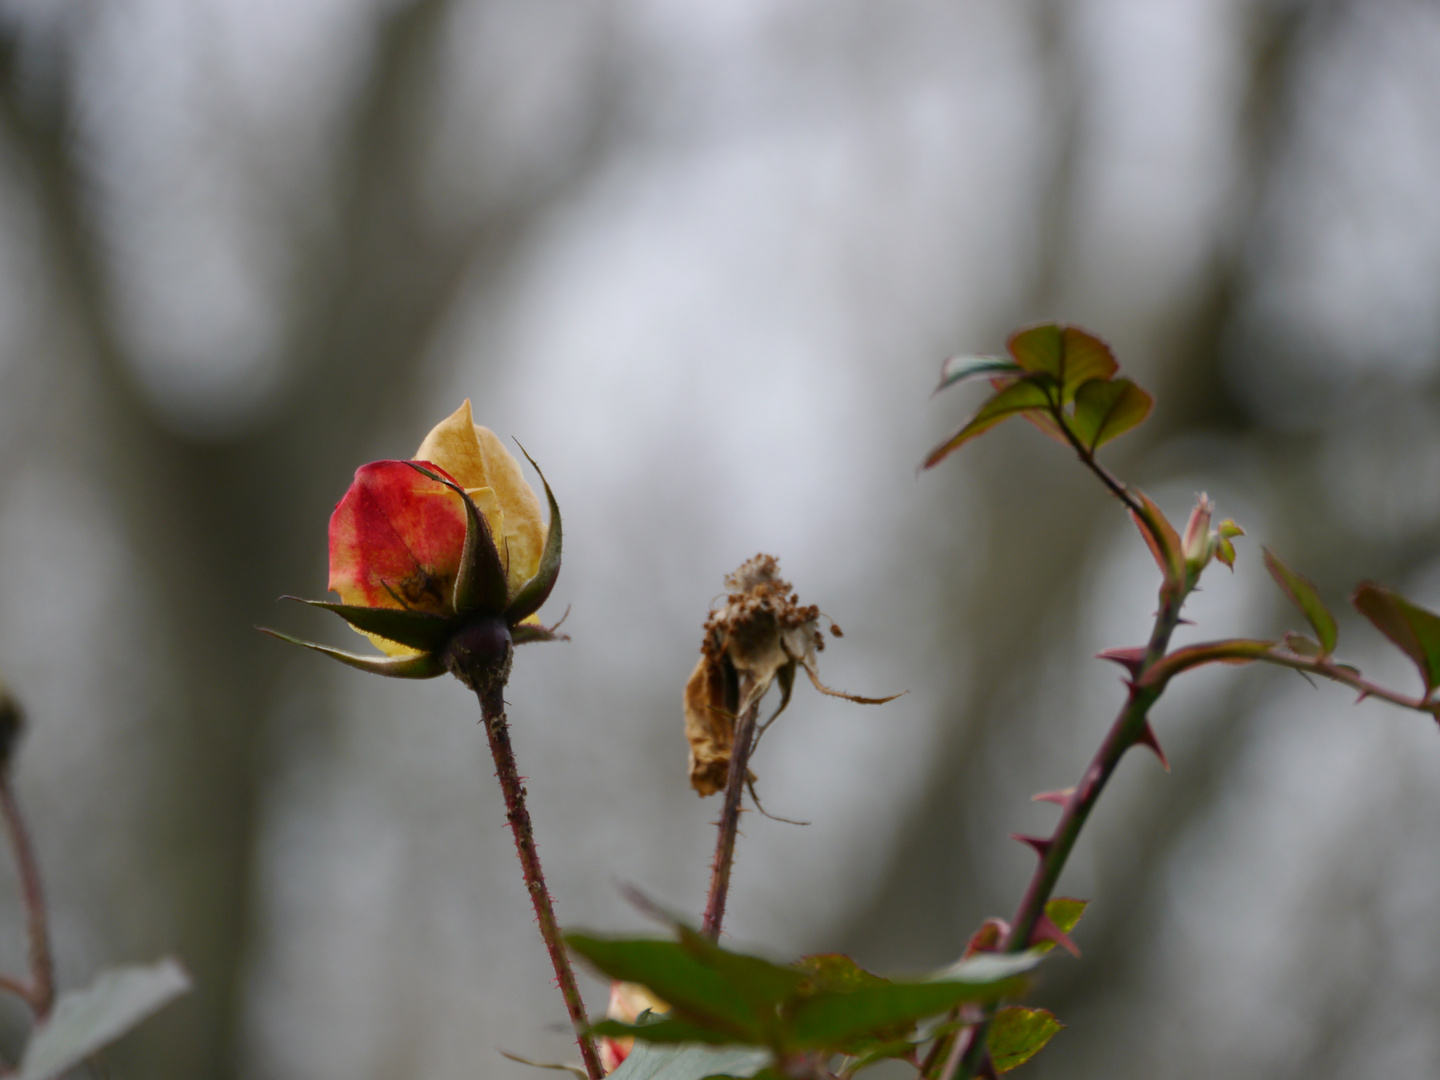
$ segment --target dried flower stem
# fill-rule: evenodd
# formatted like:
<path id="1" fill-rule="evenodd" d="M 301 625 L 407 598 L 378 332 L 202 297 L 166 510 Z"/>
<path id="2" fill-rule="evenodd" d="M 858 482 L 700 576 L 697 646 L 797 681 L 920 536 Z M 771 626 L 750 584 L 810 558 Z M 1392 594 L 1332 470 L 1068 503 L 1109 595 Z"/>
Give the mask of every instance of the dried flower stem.
<path id="1" fill-rule="evenodd" d="M 718 940 L 724 917 L 749 758 L 754 747 L 758 704 L 756 700 L 742 711 L 737 721 L 721 816 L 717 824 L 717 842 L 712 868 L 711 883 L 701 931 L 714 940 Z M 742 701 L 749 697 L 753 687 L 752 677 L 746 675 L 741 681 L 739 697 Z"/>
<path id="2" fill-rule="evenodd" d="M 8 771 L 0 769 L 0 814 L 13 851 L 19 876 L 22 900 L 26 912 L 30 967 L 30 983 L 23 987 L 10 978 L 4 981 L 5 988 L 20 993 L 29 1004 L 37 1020 L 44 1020 L 50 1013 L 54 998 L 54 970 L 49 938 L 47 910 L 37 862 L 32 844 L 15 796 Z"/>
<path id="3" fill-rule="evenodd" d="M 576 1037 L 586 1072 L 590 1080 L 600 1080 L 605 1074 L 589 1030 L 589 1023 L 585 1008 L 553 909 L 535 844 L 532 825 L 525 801 L 525 788 L 517 770 L 504 709 L 503 682 L 479 692 L 483 720 L 505 801 L 507 815 L 541 935 L 545 943 Z"/>

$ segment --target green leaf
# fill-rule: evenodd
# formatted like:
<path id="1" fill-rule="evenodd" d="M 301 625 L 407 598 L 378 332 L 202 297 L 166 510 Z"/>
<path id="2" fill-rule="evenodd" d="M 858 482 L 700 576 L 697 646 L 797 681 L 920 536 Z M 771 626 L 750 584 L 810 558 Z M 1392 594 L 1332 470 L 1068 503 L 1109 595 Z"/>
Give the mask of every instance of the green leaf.
<path id="1" fill-rule="evenodd" d="M 1353 605 L 1388 638 L 1410 657 L 1420 671 L 1427 695 L 1440 685 L 1440 616 L 1414 604 L 1385 587 L 1372 582 L 1364 582 L 1352 594 Z"/>
<path id="2" fill-rule="evenodd" d="M 1315 632 L 1324 655 L 1330 655 L 1336 647 L 1338 636 L 1334 617 L 1320 598 L 1313 584 L 1307 579 L 1295 573 L 1279 559 L 1269 547 L 1263 547 L 1262 551 L 1266 567 L 1289 599 L 1300 609 Z"/>
<path id="3" fill-rule="evenodd" d="M 191 988 L 190 978 L 177 961 L 167 958 L 148 966 L 130 966 L 103 971 L 88 988 L 61 995 L 49 1019 L 37 1025 L 26 1047 L 16 1080 L 54 1080 L 132 1029 L 163 1006 Z"/>
<path id="4" fill-rule="evenodd" d="M 1017 1007 L 1006 1007 L 997 1011 L 993 1019 L 987 1041 L 987 1046 L 996 1069 L 1000 1072 L 1011 1071 L 1038 1053 L 1063 1026 L 1048 1010 Z"/>
<path id="5" fill-rule="evenodd" d="M 855 990 L 863 987 L 888 984 L 889 980 L 864 970 L 851 957 L 841 954 L 814 954 L 798 959 L 792 967 L 806 976 L 805 992 Z"/>
<path id="6" fill-rule="evenodd" d="M 540 477 L 545 491 L 550 516 L 544 549 L 535 575 L 521 587 L 506 613 L 510 622 L 517 622 L 538 611 L 551 594 L 560 570 L 562 553 L 562 521 L 557 502 L 543 472 L 521 445 L 522 452 Z"/>
<path id="7" fill-rule="evenodd" d="M 791 967 L 777 965 L 761 958 L 722 948 L 707 937 L 683 923 L 676 922 L 675 927 L 681 948 L 713 970 L 742 996 L 750 1007 L 759 1015 L 765 1015 L 795 994 L 806 982 L 805 975 Z"/>
<path id="8" fill-rule="evenodd" d="M 785 1043 L 787 1049 L 839 1049 L 858 1039 L 943 1012 L 965 1002 L 994 1000 L 1017 992 L 1024 982 L 1020 976 L 1038 963 L 1038 955 L 1028 953 L 1009 956 L 988 955 L 971 958 L 944 971 L 939 978 L 924 982 L 902 983 L 896 982 L 839 992 L 823 991 L 794 1003 Z"/>
<path id="9" fill-rule="evenodd" d="M 1090 452 L 1144 422 L 1153 407 L 1153 398 L 1129 379 L 1112 380 L 1092 379 L 1082 384 L 1075 395 L 1075 408 L 1070 425 Z"/>
<path id="10" fill-rule="evenodd" d="M 409 647 L 427 652 L 439 652 L 455 628 L 455 624 L 443 617 L 432 613 L 396 608 L 377 608 L 311 600 L 293 596 L 283 596 L 282 600 L 292 600 L 336 613 L 358 630 L 376 635 Z"/>
<path id="11" fill-rule="evenodd" d="M 976 378 L 1020 374 L 1024 371 L 1013 361 L 989 355 L 962 355 L 948 358 L 942 366 L 941 379 L 936 389 L 936 393 L 956 383 Z"/>
<path id="12" fill-rule="evenodd" d="M 642 984 L 671 1006 L 677 1019 L 690 1021 L 738 1041 L 764 1044 L 766 1034 L 758 1017 L 743 995 L 714 969 L 676 943 L 649 939 L 602 939 L 580 934 L 570 934 L 565 937 L 569 947 L 611 978 Z"/>
<path id="13" fill-rule="evenodd" d="M 1068 403 L 1084 383 L 1094 379 L 1108 380 L 1117 372 L 1118 365 L 1108 344 L 1079 327 L 1043 324 L 1018 331 L 1010 336 L 1007 347 L 1019 366 L 1028 371 L 1047 373 L 1061 385 L 1062 401 Z"/>
<path id="14" fill-rule="evenodd" d="M 673 1048 L 637 1043 L 625 1060 L 610 1076 L 610 1080 L 706 1080 L 717 1075 L 742 1079 L 754 1076 L 770 1062 L 772 1056 L 765 1050 L 731 1048 L 722 1049 L 700 1046 Z"/>
<path id="15" fill-rule="evenodd" d="M 1066 897 L 1055 897 L 1045 904 L 1045 913 L 1062 932 L 1069 934 L 1078 923 L 1089 905 L 1089 901 Z"/>
<path id="16" fill-rule="evenodd" d="M 1027 376 L 1008 385 L 989 399 L 960 430 L 930 452 L 921 467 L 928 469 L 937 464 L 960 446 L 1013 416 L 1030 411 L 1048 411 L 1052 405 L 1051 392 L 1038 378 Z"/>
<path id="17" fill-rule="evenodd" d="M 428 679 L 444 674 L 446 669 L 437 654 L 427 653 L 406 657 L 379 657 L 359 655 L 308 641 L 266 627 L 256 627 L 261 632 L 283 641 L 319 652 L 349 666 L 370 673 L 399 678 L 416 679 Z"/>

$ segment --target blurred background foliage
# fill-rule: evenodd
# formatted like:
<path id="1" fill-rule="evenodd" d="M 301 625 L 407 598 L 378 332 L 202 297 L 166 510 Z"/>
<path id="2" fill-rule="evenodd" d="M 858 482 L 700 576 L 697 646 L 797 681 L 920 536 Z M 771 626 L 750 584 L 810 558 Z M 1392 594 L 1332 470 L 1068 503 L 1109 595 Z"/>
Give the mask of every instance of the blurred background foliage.
<path id="1" fill-rule="evenodd" d="M 523 1077 L 495 1048 L 563 1059 L 568 1041 L 517 873 L 473 700 L 451 681 L 397 687 L 286 649 L 250 629 L 260 621 L 343 644 L 346 632 L 273 598 L 324 590 L 326 518 L 359 462 L 409 455 L 431 423 L 471 396 L 479 419 L 537 455 L 566 510 L 567 562 L 552 610 L 571 604 L 571 644 L 523 650 L 510 693 L 514 737 L 562 921 L 612 931 L 644 925 L 616 888 L 634 882 L 676 909 L 700 911 L 715 808 L 687 790 L 679 695 L 722 575 L 760 549 L 848 632 L 822 657 L 827 681 L 860 693 L 912 692 L 880 711 L 801 693 L 754 762 L 767 808 L 811 827 L 747 819 L 731 902 L 733 940 L 783 954 L 844 948 L 877 970 L 917 970 L 950 961 L 984 915 L 1009 915 L 1031 861 L 1005 834 L 1049 825 L 1030 793 L 1072 783 L 1121 699 L 1115 671 L 1088 657 L 1144 637 L 1157 577 L 1132 526 L 1063 451 L 1017 422 L 917 479 L 914 465 L 966 409 L 959 392 L 926 401 L 945 354 L 997 350 L 1012 325 L 1056 317 L 1097 330 L 1159 402 L 1152 421 L 1105 456 L 1179 520 L 1201 488 L 1249 530 L 1234 577 L 1212 569 L 1189 637 L 1273 633 L 1296 622 L 1264 575 L 1255 541 L 1270 542 L 1334 604 L 1363 576 L 1440 605 L 1440 8 L 1427 0 L 792 0 L 701 5 L 674 0 L 3 0 L 0 40 L 0 666 L 33 720 L 18 779 L 49 876 L 62 983 L 77 986 L 102 965 L 177 951 L 200 987 L 111 1055 L 120 1074 L 160 1078 Z M 1040 1077 L 1440 1075 L 1440 735 L 1425 721 L 1280 672 L 1223 670 L 1188 676 L 1154 715 L 1175 771 L 1128 760 L 1078 848 L 1060 892 L 1096 898 L 1079 936 L 1084 961 L 1056 961 L 1039 996 L 1070 1025 L 1029 1069 Z M 1341 654 L 1407 687 L 1414 672 L 1353 617 L 1341 623 Z M 21 967 L 20 915 L 4 901 L 0 963 Z M 18 1045 L 20 1014 L 4 1006 L 0 1050 Z"/>

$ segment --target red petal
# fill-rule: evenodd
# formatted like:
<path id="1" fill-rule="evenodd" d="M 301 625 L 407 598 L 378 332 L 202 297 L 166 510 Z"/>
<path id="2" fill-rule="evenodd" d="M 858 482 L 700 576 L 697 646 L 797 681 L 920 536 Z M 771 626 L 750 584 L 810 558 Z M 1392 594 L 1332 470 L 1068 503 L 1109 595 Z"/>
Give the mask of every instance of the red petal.
<path id="1" fill-rule="evenodd" d="M 428 479 L 400 461 L 379 461 L 362 466 L 331 518 L 329 530 L 330 589 L 340 594 L 345 603 L 376 607 L 404 607 L 445 615 L 452 614 L 452 593 L 465 537 L 466 519 L 460 498 L 443 485 Z"/>

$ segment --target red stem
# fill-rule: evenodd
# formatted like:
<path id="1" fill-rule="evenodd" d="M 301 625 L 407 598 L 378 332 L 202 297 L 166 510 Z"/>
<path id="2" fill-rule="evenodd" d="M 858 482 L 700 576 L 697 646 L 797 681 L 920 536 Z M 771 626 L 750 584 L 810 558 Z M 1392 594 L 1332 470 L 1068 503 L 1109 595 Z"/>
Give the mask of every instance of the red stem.
<path id="1" fill-rule="evenodd" d="M 751 703 L 742 713 L 737 721 L 721 816 L 717 824 L 717 842 L 712 868 L 711 884 L 701 931 L 715 941 L 719 938 L 724 917 L 749 757 L 753 749 L 758 702 Z M 742 702 L 751 692 L 754 684 L 747 675 L 742 681 L 739 697 Z"/>
<path id="2" fill-rule="evenodd" d="M 16 799 L 8 772 L 0 768 L 0 814 L 13 851 L 19 876 L 22 901 L 26 912 L 30 967 L 30 985 L 22 988 L 5 979 L 5 988 L 22 992 L 38 1020 L 44 1020 L 50 1014 L 54 998 L 54 975 L 48 928 L 47 912 L 39 870 L 33 847 Z"/>
<path id="3" fill-rule="evenodd" d="M 531 820 L 525 802 L 526 791 L 517 770 L 505 715 L 502 684 L 479 693 L 483 719 L 504 797 L 509 822 L 542 937 L 545 943 L 573 1028 L 589 1080 L 601 1080 L 605 1074 L 589 1030 L 589 1021 L 556 918 L 535 845 Z"/>
<path id="4" fill-rule="evenodd" d="M 1163 686 L 1145 686 L 1144 675 L 1163 656 L 1178 622 L 1185 596 L 1172 597 L 1162 588 L 1161 606 L 1137 677 L 1130 684 L 1129 695 L 1107 735 L 1069 799 L 1020 902 L 1003 945 L 1005 952 L 1021 952 L 1031 946 L 1031 937 L 1086 820 L 1122 756 L 1141 739 L 1145 731 L 1149 709 L 1163 690 Z M 964 1047 L 957 1068 L 953 1055 L 941 1074 L 942 1080 L 971 1080 L 986 1057 L 986 1038 L 990 1021 L 986 1019 L 957 1036 Z"/>

